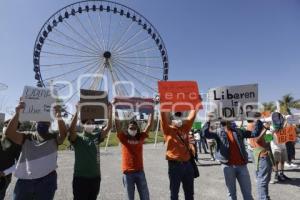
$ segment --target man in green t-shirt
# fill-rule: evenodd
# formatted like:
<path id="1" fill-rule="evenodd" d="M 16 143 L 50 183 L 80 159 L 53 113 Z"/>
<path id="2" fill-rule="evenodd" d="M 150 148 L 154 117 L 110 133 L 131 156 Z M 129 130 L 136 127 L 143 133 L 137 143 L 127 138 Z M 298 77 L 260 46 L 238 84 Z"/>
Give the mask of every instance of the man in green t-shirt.
<path id="1" fill-rule="evenodd" d="M 78 108 L 72 120 L 70 127 L 70 134 L 69 139 L 74 148 L 75 152 L 75 160 L 73 180 L 73 190 L 74 200 L 96 200 L 100 189 L 101 174 L 100 169 L 100 154 L 99 145 L 102 140 L 106 137 L 111 128 L 112 120 L 112 108 L 110 104 L 108 107 L 108 121 L 105 127 L 97 130 L 93 119 L 82 121 L 84 131 L 81 133 L 76 133 L 76 127 L 78 116 Z"/>

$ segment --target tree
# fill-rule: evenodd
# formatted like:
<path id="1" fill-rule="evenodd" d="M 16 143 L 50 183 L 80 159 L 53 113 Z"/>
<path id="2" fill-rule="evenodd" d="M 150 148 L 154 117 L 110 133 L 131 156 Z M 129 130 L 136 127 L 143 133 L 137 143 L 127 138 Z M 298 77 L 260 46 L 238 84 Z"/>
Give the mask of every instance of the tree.
<path id="1" fill-rule="evenodd" d="M 287 94 L 283 96 L 281 100 L 279 100 L 280 106 L 280 112 L 285 115 L 290 115 L 292 114 L 291 109 L 300 109 L 300 99 L 295 99 L 291 94 Z"/>
<path id="2" fill-rule="evenodd" d="M 276 106 L 274 102 L 266 102 L 264 103 L 263 104 L 263 112 L 269 111 L 270 112 L 274 112 L 276 110 Z"/>

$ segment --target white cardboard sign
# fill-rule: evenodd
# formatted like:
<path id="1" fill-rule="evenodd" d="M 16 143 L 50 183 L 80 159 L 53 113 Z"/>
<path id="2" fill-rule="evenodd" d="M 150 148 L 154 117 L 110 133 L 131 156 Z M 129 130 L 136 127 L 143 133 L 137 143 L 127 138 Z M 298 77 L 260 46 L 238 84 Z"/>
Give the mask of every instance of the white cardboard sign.
<path id="1" fill-rule="evenodd" d="M 249 114 L 257 109 L 258 97 L 258 84 L 251 84 L 249 85 L 226 86 L 210 89 L 208 94 L 208 98 L 211 104 L 215 106 L 215 111 L 217 116 L 224 119 L 233 120 L 241 120 L 247 118 Z"/>
<path id="2" fill-rule="evenodd" d="M 53 107 L 54 102 L 55 104 L 55 99 L 52 97 L 50 89 L 29 86 L 25 86 L 24 88 L 22 97 L 25 104 L 25 109 L 20 113 L 20 117 L 19 119 L 21 122 L 26 121 L 52 121 L 50 112 Z"/>

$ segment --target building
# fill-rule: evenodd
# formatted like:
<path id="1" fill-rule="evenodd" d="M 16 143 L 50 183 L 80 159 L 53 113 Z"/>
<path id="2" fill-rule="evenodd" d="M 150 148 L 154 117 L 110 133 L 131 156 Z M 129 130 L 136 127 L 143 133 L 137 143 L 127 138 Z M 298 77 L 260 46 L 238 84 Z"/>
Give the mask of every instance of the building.
<path id="1" fill-rule="evenodd" d="M 0 113 L 0 124 L 4 123 L 5 119 L 5 114 L 4 113 Z"/>

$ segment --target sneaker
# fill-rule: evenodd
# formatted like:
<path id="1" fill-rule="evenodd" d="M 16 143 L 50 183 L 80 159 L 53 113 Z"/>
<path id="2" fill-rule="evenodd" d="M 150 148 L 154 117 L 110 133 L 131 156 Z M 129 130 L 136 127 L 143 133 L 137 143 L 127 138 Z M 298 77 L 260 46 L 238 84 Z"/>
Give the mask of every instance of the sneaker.
<path id="1" fill-rule="evenodd" d="M 212 158 L 209 160 L 214 161 L 215 161 L 215 158 Z"/>
<path id="2" fill-rule="evenodd" d="M 287 168 L 298 168 L 299 166 L 293 163 L 290 164 L 286 163 L 283 165 Z"/>
<path id="3" fill-rule="evenodd" d="M 278 174 L 275 174 L 274 179 L 270 181 L 271 184 L 275 184 L 279 182 L 279 181 L 278 177 L 279 178 Z"/>
<path id="4" fill-rule="evenodd" d="M 279 176 L 285 180 L 290 180 L 292 179 L 288 177 L 284 174 L 280 174 Z"/>

